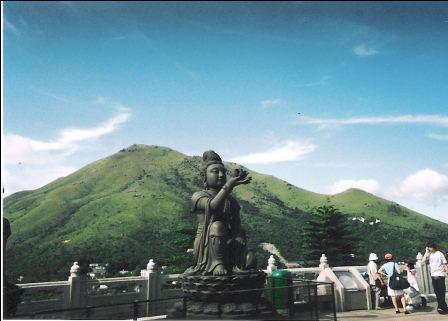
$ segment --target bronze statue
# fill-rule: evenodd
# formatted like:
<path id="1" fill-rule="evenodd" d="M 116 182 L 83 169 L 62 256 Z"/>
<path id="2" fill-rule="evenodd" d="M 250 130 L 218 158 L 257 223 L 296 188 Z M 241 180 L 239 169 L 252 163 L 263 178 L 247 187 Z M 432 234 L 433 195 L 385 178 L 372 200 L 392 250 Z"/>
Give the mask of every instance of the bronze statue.
<path id="1" fill-rule="evenodd" d="M 266 274 L 256 266 L 255 253 L 247 250 L 245 230 L 241 227 L 240 214 L 240 207 L 237 200 L 231 195 L 232 190 L 239 185 L 249 184 L 251 180 L 247 171 L 241 168 L 237 169 L 227 178 L 227 171 L 219 155 L 213 151 L 206 151 L 203 155 L 203 164 L 201 173 L 205 189 L 192 195 L 193 213 L 197 213 L 198 225 L 194 246 L 194 265 L 186 270 L 181 278 L 182 289 L 185 296 L 185 301 L 177 303 L 168 315 L 173 318 L 197 319 L 201 318 L 212 319 L 221 318 L 225 319 L 252 318 L 256 317 L 260 319 L 270 318 L 272 313 L 271 304 L 262 297 L 262 290 L 266 282 Z"/>
<path id="2" fill-rule="evenodd" d="M 203 165 L 201 174 L 206 189 L 192 194 L 193 212 L 197 214 L 199 224 L 194 244 L 194 265 L 185 271 L 186 275 L 196 274 L 220 276 L 242 271 L 255 267 L 255 258 L 253 252 L 247 251 L 245 231 L 241 226 L 240 217 L 240 207 L 237 200 L 231 194 L 233 188 L 240 185 L 249 184 L 251 180 L 247 171 L 240 169 L 235 170 L 232 176 L 228 180 L 226 175 L 227 171 L 219 155 L 213 151 L 206 151 L 203 155 Z"/>

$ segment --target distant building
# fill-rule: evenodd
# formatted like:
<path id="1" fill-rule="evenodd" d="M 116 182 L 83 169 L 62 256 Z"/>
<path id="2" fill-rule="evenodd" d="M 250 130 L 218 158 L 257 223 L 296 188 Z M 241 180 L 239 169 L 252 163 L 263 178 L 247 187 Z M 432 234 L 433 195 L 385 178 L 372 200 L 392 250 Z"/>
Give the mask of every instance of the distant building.
<path id="1" fill-rule="evenodd" d="M 89 274 L 91 278 L 105 278 L 106 274 L 106 269 L 108 265 L 109 264 L 93 263 L 91 264 L 89 264 L 91 271 Z"/>

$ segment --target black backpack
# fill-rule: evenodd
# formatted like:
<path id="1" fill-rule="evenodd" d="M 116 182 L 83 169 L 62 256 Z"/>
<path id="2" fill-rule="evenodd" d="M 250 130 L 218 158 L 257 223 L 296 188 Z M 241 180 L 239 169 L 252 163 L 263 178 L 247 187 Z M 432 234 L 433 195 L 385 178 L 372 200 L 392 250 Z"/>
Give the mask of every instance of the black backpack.
<path id="1" fill-rule="evenodd" d="M 394 290 L 402 290 L 410 287 L 410 285 L 406 279 L 404 278 L 399 274 L 397 272 L 395 268 L 395 262 L 393 262 L 393 273 L 389 280 L 389 287 Z"/>

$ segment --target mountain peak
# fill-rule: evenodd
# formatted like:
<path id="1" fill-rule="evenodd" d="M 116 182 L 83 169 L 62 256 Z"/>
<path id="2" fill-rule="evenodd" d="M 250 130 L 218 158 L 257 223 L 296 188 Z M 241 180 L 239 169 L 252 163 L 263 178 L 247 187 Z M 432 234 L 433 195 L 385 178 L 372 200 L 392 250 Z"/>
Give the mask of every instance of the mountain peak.
<path id="1" fill-rule="evenodd" d="M 159 150 L 164 150 L 178 153 L 178 152 L 168 147 L 155 145 L 137 144 L 133 144 L 129 146 L 120 150 L 120 152 L 125 152 L 144 151 L 149 151 L 158 149 Z"/>

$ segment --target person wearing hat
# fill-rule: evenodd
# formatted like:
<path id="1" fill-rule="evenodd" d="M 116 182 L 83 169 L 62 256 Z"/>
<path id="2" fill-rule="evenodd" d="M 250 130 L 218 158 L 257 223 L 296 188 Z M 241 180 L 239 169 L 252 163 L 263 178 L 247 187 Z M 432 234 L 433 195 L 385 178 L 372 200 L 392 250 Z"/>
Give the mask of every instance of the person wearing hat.
<path id="1" fill-rule="evenodd" d="M 446 259 L 442 252 L 437 250 L 437 245 L 433 242 L 428 243 L 426 248 L 425 253 L 422 259 L 422 263 L 429 264 L 433 287 L 437 298 L 438 306 L 437 311 L 441 314 L 448 314 L 448 309 L 445 297 L 446 289 L 445 278 L 448 271 L 448 264 Z"/>
<path id="2" fill-rule="evenodd" d="M 380 278 L 377 273 L 378 271 L 378 260 L 379 260 L 378 256 L 374 253 L 370 253 L 369 258 L 369 262 L 367 266 L 367 272 L 369 279 L 369 283 L 371 290 L 372 298 L 372 302 L 374 298 L 374 302 L 371 303 L 376 307 L 374 308 L 379 309 L 380 299 L 381 287 L 381 283 Z"/>
<path id="3" fill-rule="evenodd" d="M 381 273 L 385 273 L 389 279 L 393 274 L 395 269 L 397 274 L 402 274 L 398 264 L 393 261 L 393 255 L 390 253 L 386 253 L 384 258 L 387 262 L 380 267 L 377 273 L 379 277 L 381 277 Z M 404 290 L 395 290 L 390 288 L 388 281 L 387 289 L 388 295 L 392 298 L 392 302 L 394 306 L 396 314 L 401 313 L 398 307 L 397 302 L 397 297 L 400 298 L 405 311 L 405 314 L 409 314 L 409 311 L 406 310 L 406 302 L 404 296 Z M 384 280 L 380 279 L 382 285 L 384 286 Z"/>

